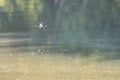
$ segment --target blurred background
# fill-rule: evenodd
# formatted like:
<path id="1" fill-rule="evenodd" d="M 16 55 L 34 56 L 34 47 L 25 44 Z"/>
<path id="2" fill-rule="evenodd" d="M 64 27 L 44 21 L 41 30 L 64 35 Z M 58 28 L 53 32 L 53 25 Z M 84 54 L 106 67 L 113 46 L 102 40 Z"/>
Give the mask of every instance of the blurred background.
<path id="1" fill-rule="evenodd" d="M 73 54 L 79 53 L 83 55 L 90 55 L 94 53 L 99 53 L 101 54 L 106 53 L 113 56 L 114 54 L 118 59 L 120 55 L 119 53 L 120 51 L 120 0 L 0 0 L 0 46 L 1 50 L 6 48 L 7 50 L 12 48 L 16 53 L 19 51 L 32 51 L 37 50 L 38 52 L 43 51 L 47 53 L 47 52 L 58 53 L 64 53 L 70 55 L 70 54 L 75 55 Z M 43 28 L 39 28 L 39 24 L 43 23 L 41 24 L 45 27 Z"/>

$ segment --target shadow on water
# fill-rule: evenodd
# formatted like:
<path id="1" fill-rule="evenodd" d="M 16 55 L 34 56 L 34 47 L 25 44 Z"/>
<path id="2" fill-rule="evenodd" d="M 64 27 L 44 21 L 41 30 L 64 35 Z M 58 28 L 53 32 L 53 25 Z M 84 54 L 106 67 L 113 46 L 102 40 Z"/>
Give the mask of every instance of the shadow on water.
<path id="1" fill-rule="evenodd" d="M 28 33 L 0 33 L 0 50 L 4 49 L 8 51 L 9 52 L 17 54 L 21 53 L 24 54 L 40 55 L 45 54 L 63 54 L 67 56 L 74 56 L 80 54 L 78 55 L 89 56 L 92 54 L 96 54 L 101 53 L 99 54 L 105 55 L 103 56 L 107 59 L 119 59 L 120 54 L 119 53 L 119 49 L 109 48 L 108 49 L 104 48 L 96 48 L 92 46 L 82 47 L 84 46 L 79 47 L 81 46 L 76 47 L 78 46 L 63 46 L 59 45 L 47 44 L 43 44 L 39 42 L 39 37 L 35 45 L 34 45 L 31 43 L 37 39 L 30 38 Z"/>

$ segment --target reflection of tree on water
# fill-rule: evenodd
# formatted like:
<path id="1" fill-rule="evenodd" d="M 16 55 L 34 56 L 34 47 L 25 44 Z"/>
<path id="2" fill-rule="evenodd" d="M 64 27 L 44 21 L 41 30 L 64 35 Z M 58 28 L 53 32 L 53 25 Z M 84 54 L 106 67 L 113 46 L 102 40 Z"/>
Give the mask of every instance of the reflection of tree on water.
<path id="1" fill-rule="evenodd" d="M 119 6 L 119 1 L 117 0 L 112 1 L 110 0 L 59 0 L 20 0 L 22 1 L 14 0 L 7 0 L 4 2 L 8 5 L 1 6 L 0 17 L 1 15 L 0 26 L 0 30 L 13 31 L 28 32 L 28 38 L 30 38 L 30 41 L 28 41 L 28 45 L 36 46 L 37 45 L 60 45 L 64 47 L 62 48 L 69 48 L 64 51 L 70 50 L 77 51 L 81 51 L 81 49 L 89 48 L 96 49 L 107 49 L 105 48 L 114 49 L 119 49 L 120 40 L 119 33 L 120 28 L 118 27 L 120 26 L 119 21 L 119 16 L 120 18 L 119 11 L 120 7 Z M 42 23 L 38 24 L 40 23 L 38 22 L 44 22 Z"/>

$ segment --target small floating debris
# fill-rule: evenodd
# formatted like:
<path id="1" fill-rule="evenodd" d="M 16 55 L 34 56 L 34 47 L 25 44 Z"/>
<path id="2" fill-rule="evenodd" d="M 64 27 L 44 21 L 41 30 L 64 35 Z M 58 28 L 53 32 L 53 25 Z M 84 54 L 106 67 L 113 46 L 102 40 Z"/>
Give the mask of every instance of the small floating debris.
<path id="1" fill-rule="evenodd" d="M 44 30 L 46 29 L 47 25 L 44 26 L 42 22 L 40 23 L 38 23 L 40 24 L 35 26 L 38 28 Z"/>

